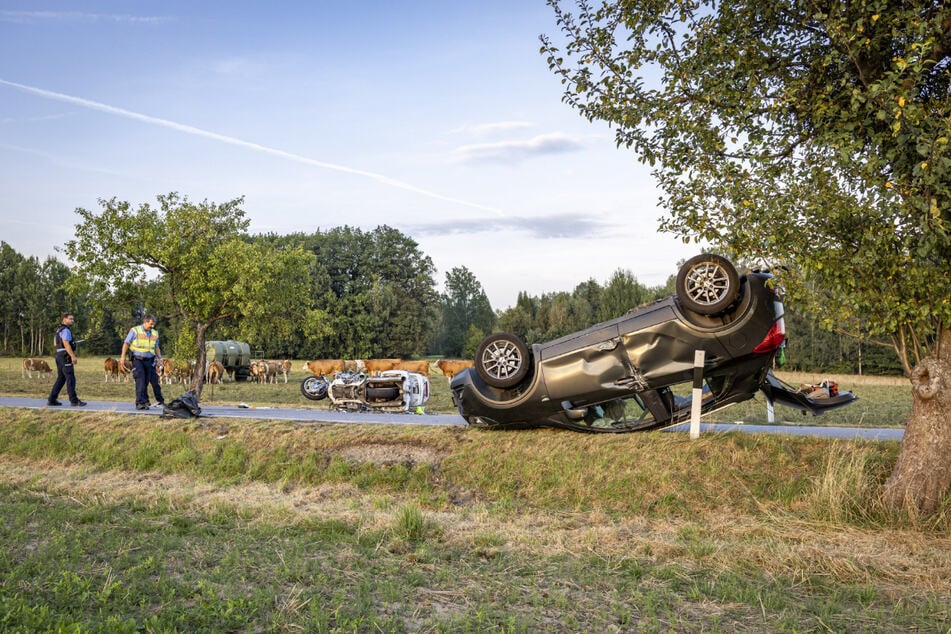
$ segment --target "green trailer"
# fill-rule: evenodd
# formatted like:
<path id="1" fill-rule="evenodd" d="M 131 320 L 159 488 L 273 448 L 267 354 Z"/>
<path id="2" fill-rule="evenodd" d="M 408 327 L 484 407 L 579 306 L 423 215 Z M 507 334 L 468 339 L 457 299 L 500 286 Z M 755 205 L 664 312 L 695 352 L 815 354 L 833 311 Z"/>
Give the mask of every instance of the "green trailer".
<path id="1" fill-rule="evenodd" d="M 250 375 L 251 350 L 249 343 L 230 340 L 225 341 L 206 341 L 206 364 L 216 360 L 223 365 L 227 373 L 233 376 L 235 381 L 246 381 Z"/>

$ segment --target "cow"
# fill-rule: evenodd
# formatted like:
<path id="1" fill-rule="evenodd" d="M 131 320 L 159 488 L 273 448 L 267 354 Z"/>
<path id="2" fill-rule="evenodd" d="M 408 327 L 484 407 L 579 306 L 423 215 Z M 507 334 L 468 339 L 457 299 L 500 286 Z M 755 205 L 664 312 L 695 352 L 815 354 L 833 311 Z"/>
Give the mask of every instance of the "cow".
<path id="1" fill-rule="evenodd" d="M 427 360 L 403 360 L 396 365 L 394 369 L 403 370 L 420 374 L 429 377 L 430 362 Z"/>
<path id="2" fill-rule="evenodd" d="M 224 365 L 217 361 L 212 361 L 208 364 L 208 368 L 206 372 L 206 381 L 209 383 L 222 383 L 222 378 L 224 374 Z"/>
<path id="3" fill-rule="evenodd" d="M 108 356 L 104 361 L 104 382 L 111 382 L 109 381 L 118 382 L 118 378 L 119 370 L 118 371 L 119 361 Z"/>
<path id="4" fill-rule="evenodd" d="M 40 378 L 44 378 L 48 381 L 52 375 L 52 369 L 44 359 L 24 358 L 22 364 L 21 377 L 26 378 L 27 374 L 31 380 L 33 377 L 33 372 L 37 372 Z"/>
<path id="5" fill-rule="evenodd" d="M 378 374 L 384 371 L 395 369 L 402 359 L 394 358 L 388 358 L 386 359 L 369 359 L 364 362 L 368 374 Z"/>
<path id="6" fill-rule="evenodd" d="M 472 368 L 474 364 L 473 361 L 467 360 L 459 360 L 439 359 L 436 364 L 442 373 L 451 381 L 452 377 L 467 368 Z"/>
<path id="7" fill-rule="evenodd" d="M 285 359 L 280 362 L 281 368 L 281 372 L 283 376 L 285 385 L 288 381 L 288 376 L 292 368 L 292 364 L 290 360 Z"/>
<path id="8" fill-rule="evenodd" d="M 174 371 L 174 363 L 171 359 L 165 358 L 156 362 L 155 367 L 156 373 L 158 377 L 159 383 L 171 384 L 173 379 Z"/>
<path id="9" fill-rule="evenodd" d="M 364 372 L 366 372 L 366 365 L 364 361 L 360 359 L 350 359 L 344 360 L 343 367 L 343 371 L 347 373 L 354 374 Z"/>
<path id="10" fill-rule="evenodd" d="M 344 370 L 344 361 L 341 359 L 324 359 L 305 362 L 303 369 L 315 376 L 331 376 Z"/>
<path id="11" fill-rule="evenodd" d="M 282 366 L 280 361 L 259 361 L 259 372 L 264 383 L 277 383 L 277 376 L 281 371 Z"/>
<path id="12" fill-rule="evenodd" d="M 252 381 L 262 383 L 266 382 L 267 378 L 267 362 L 262 360 L 260 361 L 252 361 L 249 365 L 249 379 Z"/>
<path id="13" fill-rule="evenodd" d="M 118 372 L 120 376 L 124 382 L 128 382 L 130 378 L 132 370 L 132 364 L 130 360 L 126 359 L 122 359 L 117 362 L 118 366 Z"/>

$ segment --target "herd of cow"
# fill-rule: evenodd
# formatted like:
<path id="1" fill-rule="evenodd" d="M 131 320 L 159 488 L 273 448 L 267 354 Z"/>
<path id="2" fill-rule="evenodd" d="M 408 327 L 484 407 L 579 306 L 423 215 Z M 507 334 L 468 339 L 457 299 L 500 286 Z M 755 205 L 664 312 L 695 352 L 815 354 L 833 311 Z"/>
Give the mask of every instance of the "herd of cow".
<path id="1" fill-rule="evenodd" d="M 359 360 L 325 359 L 305 362 L 303 369 L 316 376 L 332 376 L 341 372 L 375 374 L 390 370 L 404 370 L 429 376 L 430 360 L 406 360 L 392 358 Z M 251 361 L 249 380 L 262 383 L 277 383 L 280 375 L 287 384 L 292 361 Z M 166 358 L 156 362 L 156 371 L 161 383 L 187 382 L 193 371 L 195 361 L 187 365 L 176 366 L 172 360 Z M 104 382 L 128 382 L 133 366 L 129 360 L 119 360 L 109 357 L 104 360 Z M 21 375 L 32 379 L 35 372 L 41 378 L 50 379 L 53 370 L 44 359 L 24 358 Z M 434 365 L 449 379 L 462 370 L 473 366 L 472 361 L 440 359 Z M 206 370 L 206 383 L 221 383 L 226 373 L 221 362 L 211 361 Z"/>
<path id="2" fill-rule="evenodd" d="M 326 359 L 309 361 L 305 363 L 302 369 L 309 372 L 315 376 L 332 376 L 340 372 L 351 373 L 363 373 L 371 375 L 376 375 L 389 370 L 403 370 L 429 376 L 430 368 L 430 360 L 405 360 L 396 358 L 356 360 L 335 359 Z M 462 370 L 473 366 L 473 362 L 465 360 L 453 360 L 441 359 L 435 363 L 441 372 L 449 379 Z"/>

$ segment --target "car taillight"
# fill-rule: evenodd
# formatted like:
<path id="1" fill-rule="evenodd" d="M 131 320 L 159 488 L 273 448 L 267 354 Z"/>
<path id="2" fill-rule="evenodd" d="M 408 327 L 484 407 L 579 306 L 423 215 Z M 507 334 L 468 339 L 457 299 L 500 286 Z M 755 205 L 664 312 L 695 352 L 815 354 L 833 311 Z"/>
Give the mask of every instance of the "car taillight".
<path id="1" fill-rule="evenodd" d="M 763 354 L 773 352 L 779 348 L 785 339 L 785 331 L 784 320 L 781 316 L 772 326 L 762 341 L 753 348 L 753 354 Z"/>

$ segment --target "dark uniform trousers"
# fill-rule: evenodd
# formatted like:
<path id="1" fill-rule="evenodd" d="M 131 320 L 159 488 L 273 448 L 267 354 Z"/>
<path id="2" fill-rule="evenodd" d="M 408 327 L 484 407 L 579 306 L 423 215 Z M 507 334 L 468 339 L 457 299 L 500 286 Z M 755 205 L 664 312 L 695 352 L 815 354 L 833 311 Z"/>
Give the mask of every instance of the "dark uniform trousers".
<path id="1" fill-rule="evenodd" d="M 68 397 L 71 403 L 77 403 L 79 399 L 76 393 L 76 382 L 73 363 L 68 353 L 64 351 L 58 351 L 55 355 L 55 360 L 57 368 L 57 378 L 53 385 L 49 396 L 48 401 L 52 402 L 56 400 L 60 392 L 65 385 Z"/>
<path id="2" fill-rule="evenodd" d="M 135 382 L 136 400 L 136 405 L 149 405 L 148 388 L 150 384 L 157 403 L 164 403 L 164 400 L 155 367 L 155 357 L 143 357 L 133 355 L 132 364 L 132 374 Z"/>

